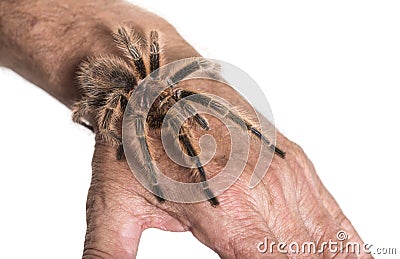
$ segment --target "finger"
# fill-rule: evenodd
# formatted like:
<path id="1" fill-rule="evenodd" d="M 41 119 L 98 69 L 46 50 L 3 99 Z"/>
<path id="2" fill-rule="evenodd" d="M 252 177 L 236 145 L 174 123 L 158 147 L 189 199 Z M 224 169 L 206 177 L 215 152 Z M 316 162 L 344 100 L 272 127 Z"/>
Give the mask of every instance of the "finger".
<path id="1" fill-rule="evenodd" d="M 360 253 L 358 253 L 358 258 L 373 258 L 370 253 L 370 252 L 363 241 L 350 221 L 344 214 L 340 208 L 336 201 L 328 191 L 322 184 L 320 187 L 320 191 L 322 199 L 321 199 L 323 203 L 327 210 L 335 221 L 339 224 L 341 229 L 346 232 L 348 242 L 360 245 Z"/>
<path id="2" fill-rule="evenodd" d="M 323 256 L 327 258 L 338 257 L 356 258 L 357 251 L 350 249 L 348 235 L 339 224 L 332 216 L 324 206 L 319 198 L 313 195 L 313 193 L 309 190 L 313 187 L 305 180 L 301 186 L 299 192 L 299 208 L 306 227 L 316 246 L 311 248 L 318 254 L 323 254 Z"/>
<path id="3" fill-rule="evenodd" d="M 342 242 L 345 247 L 341 253 L 352 252 L 352 256 L 373 258 L 363 250 L 364 243 L 350 222 L 345 216 L 336 201 L 324 186 L 316 173 L 311 161 L 310 162 L 306 156 L 297 156 L 298 159 L 302 159 L 301 164 L 305 165 L 303 172 L 304 178 L 298 179 L 300 205 L 303 216 L 306 220 L 306 225 L 309 226 L 310 232 L 314 238 L 318 239 L 322 242 L 330 240 Z M 345 240 L 336 240 L 341 238 L 345 238 Z M 325 237 L 321 236 L 322 231 Z M 357 247 L 351 247 L 352 244 Z"/>
<path id="4" fill-rule="evenodd" d="M 114 211 L 103 204 L 102 198 L 95 194 L 90 194 L 88 199 L 87 214 L 87 231 L 85 239 L 83 258 L 91 258 L 95 257 L 104 258 L 135 258 L 139 241 L 143 228 L 143 222 L 138 219 L 129 217 L 127 214 L 120 211 Z"/>
<path id="5" fill-rule="evenodd" d="M 87 230 L 84 251 L 84 258 L 91 258 L 95 257 L 104 258 L 133 258 L 137 255 L 138 244 L 142 233 L 146 228 L 153 227 L 171 231 L 185 231 L 186 229 L 176 220 L 150 203 L 148 200 L 155 199 L 150 193 L 146 193 L 146 197 L 138 194 L 140 191 L 145 192 L 136 180 L 125 163 L 115 159 L 115 153 L 112 147 L 107 146 L 96 143 L 95 153 L 93 159 L 93 171 L 91 184 L 88 195 L 87 204 Z"/>
<path id="6" fill-rule="evenodd" d="M 142 232 L 146 229 L 151 227 L 169 231 L 187 231 L 179 222 L 163 212 L 151 207 L 146 201 L 139 198 L 127 197 L 121 200 L 125 204 L 120 204 L 114 203 L 115 199 L 109 198 L 109 194 L 116 194 L 107 191 L 103 192 L 92 186 L 88 194 L 87 210 L 87 232 L 86 234 L 83 258 L 93 258 L 93 256 L 104 258 L 135 258 L 137 253 L 138 246 Z"/>
<path id="7" fill-rule="evenodd" d="M 268 206 L 265 205 L 259 208 L 267 208 L 266 217 L 268 220 L 268 225 L 279 241 L 290 256 L 299 257 L 315 257 L 315 254 L 307 250 L 303 251 L 301 245 L 312 240 L 302 218 L 298 207 L 296 193 L 291 176 L 285 173 L 291 170 L 285 170 L 286 164 L 282 163 L 279 171 L 275 170 L 276 165 L 271 167 L 267 175 L 262 181 L 267 194 L 265 198 L 259 199 L 261 200 L 268 201 Z"/>

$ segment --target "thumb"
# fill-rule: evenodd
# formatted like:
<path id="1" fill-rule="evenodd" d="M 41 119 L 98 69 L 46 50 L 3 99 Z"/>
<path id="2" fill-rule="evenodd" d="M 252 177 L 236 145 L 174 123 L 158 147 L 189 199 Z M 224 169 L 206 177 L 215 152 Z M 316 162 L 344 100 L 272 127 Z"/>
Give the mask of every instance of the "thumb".
<path id="1" fill-rule="evenodd" d="M 115 152 L 109 151 L 107 147 L 96 143 L 95 153 L 93 157 L 92 166 L 93 170 L 91 184 L 89 189 L 86 207 L 87 227 L 83 254 L 83 258 L 135 258 L 137 253 L 138 246 L 141 234 L 145 227 L 145 219 L 143 216 L 146 207 L 145 201 L 130 191 L 127 183 L 130 183 L 132 174 L 121 169 L 115 164 Z"/>
<path id="2" fill-rule="evenodd" d="M 151 227 L 171 231 L 186 231 L 187 229 L 176 219 L 164 211 L 151 204 L 149 200 L 154 198 L 151 193 L 146 193 L 147 197 L 140 193 L 143 189 L 134 177 L 126 163 L 115 159 L 115 150 L 111 147 L 97 143 L 96 144 L 92 165 L 93 171 L 91 183 L 88 194 L 86 210 L 87 218 L 87 229 L 83 254 L 83 258 L 135 258 L 137 253 L 139 241 L 142 233 L 145 229 Z"/>
<path id="3" fill-rule="evenodd" d="M 83 258 L 135 258 L 137 253 L 138 246 L 141 234 L 144 229 L 144 221 L 141 219 L 125 211 L 117 205 L 111 206 L 106 202 L 107 197 L 100 197 L 105 194 L 96 190 L 91 187 L 88 197 L 87 206 L 87 228 L 83 254 Z"/>

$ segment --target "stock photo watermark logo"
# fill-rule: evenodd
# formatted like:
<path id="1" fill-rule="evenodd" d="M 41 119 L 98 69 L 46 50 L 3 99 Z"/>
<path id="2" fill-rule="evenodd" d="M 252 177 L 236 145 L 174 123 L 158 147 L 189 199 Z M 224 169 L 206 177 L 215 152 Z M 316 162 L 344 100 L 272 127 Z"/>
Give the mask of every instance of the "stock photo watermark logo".
<path id="1" fill-rule="evenodd" d="M 255 135 L 261 134 L 267 144 L 259 141 L 258 159 L 250 178 L 249 188 L 255 187 L 265 175 L 270 165 L 275 149 L 275 129 L 273 125 L 273 116 L 267 100 L 263 92 L 253 79 L 243 71 L 235 66 L 226 62 L 201 58 L 189 58 L 170 63 L 153 72 L 138 84 L 131 96 L 123 116 L 122 136 L 125 155 L 129 166 L 133 174 L 146 189 L 166 200 L 184 203 L 190 203 L 208 200 L 203 191 L 209 188 L 216 197 L 231 186 L 243 172 L 247 163 L 250 152 L 250 137 L 248 125 L 237 119 L 231 114 L 242 114 L 229 101 L 221 97 L 202 91 L 186 91 L 182 84 L 202 85 L 217 86 L 222 84 L 231 88 L 248 102 L 252 109 L 252 117 L 256 119 L 254 123 L 260 131 L 254 130 Z M 212 160 L 221 141 L 217 140 L 207 131 L 208 127 L 213 128 L 214 124 L 207 125 L 200 116 L 206 115 L 217 119 L 228 131 L 230 135 L 222 140 L 230 145 L 230 153 L 223 168 L 213 177 L 207 181 L 191 183 L 178 181 L 167 176 L 166 172 L 160 170 L 159 161 L 151 159 L 152 151 L 147 143 L 152 140 L 147 137 L 149 129 L 148 118 L 156 118 L 158 114 L 165 114 L 162 119 L 160 129 L 162 147 L 157 146 L 157 151 L 161 147 L 170 160 L 181 167 L 195 170 L 208 164 Z M 188 120 L 194 118 L 205 129 L 198 141 L 200 151 L 195 155 L 191 154 L 190 149 L 184 150 L 181 143 L 183 138 L 182 127 L 188 131 L 192 130 L 192 125 L 188 124 Z M 166 112 L 152 109 L 155 102 L 160 108 L 167 102 L 169 108 Z M 190 132 L 184 133 L 189 136 Z"/>
<path id="2" fill-rule="evenodd" d="M 292 243 L 270 241 L 266 236 L 263 241 L 257 244 L 257 251 L 263 254 L 267 253 L 271 254 L 277 252 L 283 254 L 321 254 L 325 252 L 329 252 L 333 254 L 342 253 L 353 253 L 358 254 L 362 253 L 371 254 L 372 244 L 361 244 L 357 242 L 352 242 L 348 240 L 349 236 L 345 231 L 341 230 L 336 233 L 336 239 L 330 239 L 327 241 L 322 242 L 318 244 L 312 241 L 300 243 L 296 242 L 290 242 Z"/>

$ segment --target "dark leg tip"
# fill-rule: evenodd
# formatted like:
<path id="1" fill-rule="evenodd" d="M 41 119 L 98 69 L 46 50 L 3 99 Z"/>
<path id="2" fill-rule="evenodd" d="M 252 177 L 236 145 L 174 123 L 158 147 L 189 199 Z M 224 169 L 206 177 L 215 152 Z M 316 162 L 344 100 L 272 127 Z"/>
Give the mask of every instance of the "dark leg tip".
<path id="1" fill-rule="evenodd" d="M 279 156 L 284 159 L 286 157 L 286 153 L 278 148 L 276 147 L 275 146 L 274 152 Z"/>
<path id="2" fill-rule="evenodd" d="M 220 204 L 216 197 L 212 197 L 214 198 L 209 199 L 210 204 L 214 207 L 216 207 Z"/>
<path id="3" fill-rule="evenodd" d="M 164 203 L 165 201 L 165 199 L 156 195 L 155 196 L 156 198 L 159 203 Z"/>
<path id="4" fill-rule="evenodd" d="M 203 190 L 205 191 L 204 192 L 206 196 L 208 199 L 208 200 L 213 207 L 217 207 L 219 205 L 219 201 L 218 200 L 211 191 L 211 190 L 207 188 Z"/>
<path id="5" fill-rule="evenodd" d="M 124 154 L 124 151 L 123 146 L 124 145 L 120 144 L 117 149 L 117 153 L 116 156 L 117 160 L 121 160 Z"/>
<path id="6" fill-rule="evenodd" d="M 94 133 L 94 129 L 93 126 L 92 126 L 89 124 L 83 121 L 80 121 L 79 124 L 83 126 L 89 130 Z"/>
<path id="7" fill-rule="evenodd" d="M 163 199 L 163 194 L 161 190 L 157 184 L 155 187 L 154 185 L 154 189 L 153 191 L 154 195 L 159 203 L 164 203 L 165 201 L 164 197 Z"/>

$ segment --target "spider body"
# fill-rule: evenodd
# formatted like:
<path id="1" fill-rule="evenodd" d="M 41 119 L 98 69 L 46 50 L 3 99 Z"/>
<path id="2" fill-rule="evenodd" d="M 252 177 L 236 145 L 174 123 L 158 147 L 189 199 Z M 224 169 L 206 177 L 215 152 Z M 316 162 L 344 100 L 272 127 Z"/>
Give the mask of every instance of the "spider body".
<path id="1" fill-rule="evenodd" d="M 244 129 L 266 143 L 272 151 L 284 159 L 285 153 L 275 146 L 257 129 L 245 118 L 207 95 L 179 88 L 179 82 L 199 70 L 208 68 L 210 64 L 201 60 L 195 59 L 161 80 L 159 76 L 161 56 L 158 32 L 152 30 L 147 40 L 133 30 L 121 26 L 113 36 L 117 46 L 124 53 L 124 58 L 110 55 L 90 58 L 79 66 L 78 80 L 83 97 L 75 104 L 73 112 L 73 120 L 89 128 L 93 128 L 85 122 L 85 117 L 89 116 L 94 119 L 94 126 L 102 139 L 116 147 L 116 159 L 122 159 L 124 153 L 121 128 L 123 115 L 126 109 L 135 109 L 135 107 L 130 107 L 128 102 L 131 97 L 133 91 L 142 91 L 141 99 L 135 101 L 137 105 L 148 108 L 148 114 L 136 114 L 134 119 L 133 128 L 137 140 L 136 144 L 141 152 L 139 156 L 141 164 L 147 168 L 148 179 L 158 200 L 164 201 L 162 190 L 158 183 L 156 171 L 153 164 L 153 152 L 148 140 L 148 131 L 160 129 L 168 113 L 167 130 L 178 132 L 177 141 L 186 154 L 191 158 L 190 162 L 196 169 L 206 197 L 214 207 L 220 203 L 210 189 L 208 185 L 205 171 L 198 156 L 198 152 L 192 143 L 191 125 L 196 124 L 205 130 L 210 129 L 207 120 L 200 115 L 193 106 L 183 99 L 193 95 L 199 96 L 194 101 L 201 105 L 211 109 L 239 125 L 244 125 Z M 155 89 L 164 83 L 164 90 L 156 97 L 155 101 L 151 103 L 149 96 L 154 95 Z M 178 102 L 188 121 L 182 114 L 167 112 Z M 139 84 L 149 74 L 153 77 L 144 84 Z M 144 64 L 147 59 L 148 65 Z"/>

